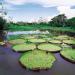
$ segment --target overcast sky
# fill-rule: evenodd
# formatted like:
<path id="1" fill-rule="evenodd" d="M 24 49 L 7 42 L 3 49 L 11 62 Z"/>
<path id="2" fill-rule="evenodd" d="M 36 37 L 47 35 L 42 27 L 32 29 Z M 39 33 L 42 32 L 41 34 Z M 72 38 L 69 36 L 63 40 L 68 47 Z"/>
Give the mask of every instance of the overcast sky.
<path id="1" fill-rule="evenodd" d="M 75 0 L 0 0 L 0 2 L 4 2 L 4 8 L 5 6 L 7 13 L 8 11 L 8 15 L 6 16 L 11 16 L 9 17 L 13 18 L 14 21 L 24 21 L 29 22 L 36 21 L 40 18 L 39 17 L 45 18 L 43 19 L 49 20 L 54 16 L 58 15 L 59 14 L 63 14 L 64 13 L 68 18 L 75 17 Z M 1 5 L 0 8 L 1 10 Z"/>

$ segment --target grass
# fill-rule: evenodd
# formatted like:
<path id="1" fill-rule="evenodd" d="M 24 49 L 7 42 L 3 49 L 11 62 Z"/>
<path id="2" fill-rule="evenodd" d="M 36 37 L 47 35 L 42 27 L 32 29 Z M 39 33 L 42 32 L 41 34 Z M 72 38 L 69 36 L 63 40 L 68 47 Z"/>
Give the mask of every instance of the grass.
<path id="1" fill-rule="evenodd" d="M 36 24 L 35 26 L 35 24 L 29 25 L 19 25 L 17 24 L 13 25 L 15 24 L 11 24 L 8 26 L 8 30 L 11 31 L 22 31 L 35 30 L 49 30 L 61 32 L 74 32 L 75 34 L 75 29 L 74 29 L 71 27 L 53 27 L 49 25 L 44 24 L 40 25 Z"/>
<path id="2" fill-rule="evenodd" d="M 57 46 L 59 45 L 49 44 L 41 44 L 38 46 L 38 50 L 39 49 L 52 52 L 56 52 L 61 50 L 61 47 Z"/>
<path id="3" fill-rule="evenodd" d="M 75 29 L 74 29 L 70 27 L 50 27 L 50 30 L 54 31 L 63 32 L 71 32 L 75 33 Z"/>
<path id="4" fill-rule="evenodd" d="M 29 51 L 23 54 L 22 55 L 19 60 L 23 66 L 29 69 L 35 70 L 40 69 L 44 69 L 51 68 L 55 60 L 55 57 L 50 53 L 47 54 L 46 52 L 37 50 L 33 50 L 35 51 Z"/>
<path id="5" fill-rule="evenodd" d="M 75 49 L 73 49 L 68 48 L 64 49 L 64 50 L 60 52 L 62 56 L 69 60 L 72 60 L 70 61 L 75 62 Z"/>
<path id="6" fill-rule="evenodd" d="M 35 44 L 21 44 L 13 46 L 13 50 L 17 52 L 21 51 L 20 52 L 31 50 L 34 50 L 36 48 Z"/>

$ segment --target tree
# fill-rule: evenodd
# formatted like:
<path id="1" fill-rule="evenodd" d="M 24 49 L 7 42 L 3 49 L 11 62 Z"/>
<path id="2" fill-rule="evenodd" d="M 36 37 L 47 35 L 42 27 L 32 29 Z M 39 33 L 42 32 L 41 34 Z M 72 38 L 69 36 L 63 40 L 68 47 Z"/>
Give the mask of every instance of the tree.
<path id="1" fill-rule="evenodd" d="M 55 17 L 51 19 L 51 24 L 53 24 L 53 26 L 60 27 L 64 27 L 66 24 L 67 16 L 66 18 L 65 14 L 61 14 L 57 16 L 55 16 Z"/>
<path id="2" fill-rule="evenodd" d="M 73 28 L 75 28 L 75 17 L 72 18 L 67 20 L 67 26 L 69 26 Z"/>
<path id="3" fill-rule="evenodd" d="M 6 29 L 6 20 L 1 17 L 0 18 L 0 30 L 2 31 Z"/>
<path id="4" fill-rule="evenodd" d="M 6 28 L 6 20 L 1 17 L 0 18 L 0 39 L 3 40 L 5 39 L 6 35 L 4 32 L 6 31 L 4 31 Z"/>

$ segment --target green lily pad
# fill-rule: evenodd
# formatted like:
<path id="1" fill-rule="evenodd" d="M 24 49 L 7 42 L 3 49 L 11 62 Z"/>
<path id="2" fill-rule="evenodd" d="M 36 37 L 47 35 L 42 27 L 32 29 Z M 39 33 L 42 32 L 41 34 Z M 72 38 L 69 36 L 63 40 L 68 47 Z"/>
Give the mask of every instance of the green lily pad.
<path id="1" fill-rule="evenodd" d="M 25 43 L 25 40 L 23 39 L 17 39 L 13 40 L 10 40 L 9 43 L 12 44 L 21 44 Z"/>
<path id="2" fill-rule="evenodd" d="M 61 50 L 61 47 L 53 44 L 41 44 L 38 46 L 38 50 L 39 49 L 52 52 L 56 52 Z"/>
<path id="3" fill-rule="evenodd" d="M 48 42 L 55 43 L 59 43 L 57 44 L 63 43 L 59 40 L 51 40 Z"/>
<path id="4" fill-rule="evenodd" d="M 4 45 L 5 43 L 4 42 L 0 42 L 0 45 Z"/>
<path id="5" fill-rule="evenodd" d="M 54 39 L 63 40 L 71 39 L 72 38 L 66 35 L 62 35 L 60 36 L 54 37 Z"/>
<path id="6" fill-rule="evenodd" d="M 33 50 L 36 48 L 35 44 L 21 44 L 13 46 L 13 50 L 17 52 L 19 52 L 20 50 L 20 52 L 24 51 Z"/>
<path id="7" fill-rule="evenodd" d="M 29 51 L 23 54 L 22 55 L 19 60 L 22 65 L 23 66 L 29 69 L 33 70 L 42 69 L 46 69 L 51 68 L 55 60 L 55 58 L 51 53 L 47 53 L 43 51 L 35 50 L 33 51 Z"/>
<path id="8" fill-rule="evenodd" d="M 49 41 L 53 38 L 43 38 L 44 40 Z"/>
<path id="9" fill-rule="evenodd" d="M 43 39 L 30 39 L 29 41 L 33 43 L 42 43 L 46 41 Z"/>
<path id="10" fill-rule="evenodd" d="M 60 45 L 62 46 L 60 47 L 65 48 L 71 48 L 71 46 L 64 43 Z"/>
<path id="11" fill-rule="evenodd" d="M 75 49 L 71 49 L 67 48 L 69 49 L 65 49 L 60 52 L 61 55 L 65 58 L 73 62 L 75 62 Z"/>
<path id="12" fill-rule="evenodd" d="M 75 40 L 63 40 L 64 43 L 69 44 L 75 44 Z"/>

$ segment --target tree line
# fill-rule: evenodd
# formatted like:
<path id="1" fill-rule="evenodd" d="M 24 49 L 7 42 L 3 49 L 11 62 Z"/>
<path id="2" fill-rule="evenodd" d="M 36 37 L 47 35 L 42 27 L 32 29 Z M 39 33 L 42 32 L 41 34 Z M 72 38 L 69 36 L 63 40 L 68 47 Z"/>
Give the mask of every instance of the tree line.
<path id="1" fill-rule="evenodd" d="M 0 28 L 1 32 L 3 30 L 9 30 L 9 28 L 13 26 L 13 28 L 19 26 L 33 26 L 31 25 L 36 26 L 47 26 L 45 25 L 52 27 L 70 27 L 74 29 L 75 29 L 75 17 L 68 19 L 67 18 L 65 15 L 66 14 L 61 14 L 59 15 L 58 15 L 54 17 L 48 22 L 42 22 L 38 23 L 34 22 L 34 23 L 20 22 L 15 23 L 11 22 L 7 23 L 6 20 L 1 17 L 0 18 Z"/>

